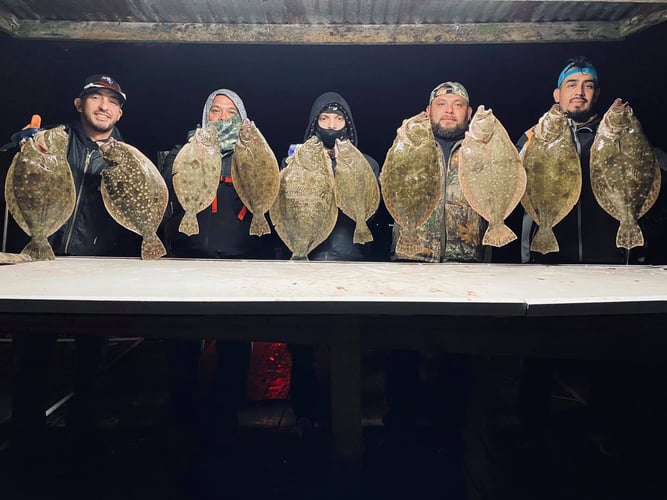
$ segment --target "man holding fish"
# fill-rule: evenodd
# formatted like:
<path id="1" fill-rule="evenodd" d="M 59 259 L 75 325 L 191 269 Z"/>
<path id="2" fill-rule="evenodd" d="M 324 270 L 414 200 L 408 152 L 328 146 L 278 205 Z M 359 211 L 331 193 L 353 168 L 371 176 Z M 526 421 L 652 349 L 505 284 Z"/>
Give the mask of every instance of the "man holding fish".
<path id="1" fill-rule="evenodd" d="M 393 261 L 430 262 L 480 262 L 486 259 L 482 239 L 487 224 L 465 199 L 459 181 L 459 167 L 461 159 L 461 147 L 473 113 L 466 88 L 460 82 L 448 81 L 437 85 L 430 94 L 425 112 L 404 121 L 384 163 L 381 176 L 382 193 L 389 212 L 395 220 L 391 256 Z M 448 461 L 445 491 L 453 497 L 464 496 L 465 482 L 463 470 L 464 450 L 462 432 L 465 425 L 467 402 L 471 380 L 470 355 L 452 353 L 429 355 L 427 359 L 418 351 L 393 350 L 390 355 L 385 388 L 388 410 L 384 418 L 387 446 L 400 450 L 414 441 L 421 404 L 422 383 L 419 370 L 423 363 L 433 367 L 436 374 L 429 385 L 429 395 L 424 401 L 439 455 Z M 400 238 L 410 232 L 413 237 L 403 245 Z M 428 173 L 428 178 L 416 179 L 415 172 Z M 407 183 L 405 178 L 411 178 L 415 182 Z"/>
<path id="2" fill-rule="evenodd" d="M 522 201 L 525 209 L 522 234 L 521 261 L 548 264 L 600 264 L 657 263 L 667 257 L 656 255 L 656 245 L 644 245 L 644 229 L 648 242 L 655 241 L 655 228 L 664 233 L 664 207 L 656 206 L 651 210 L 665 181 L 665 153 L 650 146 L 629 104 L 617 99 L 602 117 L 595 111 L 600 94 L 599 78 L 595 67 L 583 56 L 568 61 L 560 73 L 553 93 L 554 105 L 518 142 L 528 176 L 526 195 Z M 525 358 L 522 365 L 518 409 L 519 419 L 532 442 L 543 441 L 550 412 L 552 378 L 556 363 L 549 359 Z M 618 431 L 623 418 L 623 395 L 630 393 L 632 383 L 625 370 L 617 366 L 602 370 L 599 365 L 594 371 L 595 382 L 591 392 L 591 406 L 604 433 Z M 536 236 L 546 228 L 551 234 L 548 242 Z M 557 121 L 565 125 L 553 126 Z M 559 189 L 560 196 L 552 196 Z"/>
<path id="3" fill-rule="evenodd" d="M 237 93 L 222 87 L 210 93 L 203 106 L 201 126 L 189 132 L 184 146 L 176 145 L 165 159 L 163 173 L 170 192 L 170 209 L 164 224 L 169 256 L 181 258 L 232 259 L 250 259 L 272 257 L 268 238 L 261 238 L 251 233 L 251 222 L 253 215 L 242 201 L 238 179 L 233 177 L 237 149 L 244 127 L 255 126 L 248 120 L 244 103 Z M 199 362 L 202 351 L 202 340 L 177 340 L 169 341 L 169 370 L 170 402 L 176 451 L 193 450 L 205 439 L 222 445 L 236 434 L 238 420 L 237 411 L 244 402 L 251 348 L 250 341 L 217 341 L 215 345 L 218 360 L 216 373 L 209 393 L 202 396 L 199 381 Z M 277 164 L 274 173 L 268 170 L 268 175 L 277 175 Z M 263 142 L 257 146 L 264 152 Z"/>
<path id="4" fill-rule="evenodd" d="M 105 209 L 99 187 L 107 164 L 98 146 L 112 139 L 123 140 L 116 125 L 122 116 L 126 95 L 116 80 L 105 73 L 88 76 L 73 103 L 79 117 L 64 128 L 68 134 L 66 157 L 75 185 L 72 216 L 49 240 L 56 255 L 133 257 L 140 254 L 140 238 L 118 224 Z M 56 339 L 54 336 L 24 336 L 19 334 L 14 337 L 16 368 L 12 413 L 17 446 L 30 455 L 42 448 L 46 428 L 47 370 Z M 107 338 L 95 335 L 76 336 L 77 362 L 74 379 L 74 397 L 70 404 L 68 423 L 78 443 L 88 443 L 95 427 L 95 375 L 101 363 Z M 69 200 L 54 200 L 63 204 Z M 22 140 L 29 139 L 23 133 Z"/>

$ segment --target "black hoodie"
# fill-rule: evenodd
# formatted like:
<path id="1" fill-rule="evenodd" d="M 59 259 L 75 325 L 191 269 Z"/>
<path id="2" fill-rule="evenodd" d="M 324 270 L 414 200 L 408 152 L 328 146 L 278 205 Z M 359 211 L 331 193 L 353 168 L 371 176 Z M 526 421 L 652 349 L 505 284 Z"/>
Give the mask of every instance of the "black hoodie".
<path id="1" fill-rule="evenodd" d="M 198 213 L 199 234 L 188 236 L 178 230 L 184 211 L 178 200 L 173 188 L 172 171 L 174 161 L 182 146 L 178 145 L 166 156 L 162 173 L 167 183 L 170 193 L 170 204 L 174 213 L 163 223 L 169 256 L 191 258 L 269 258 L 270 237 L 251 236 L 248 231 L 253 214 L 245 208 L 234 187 L 231 175 L 233 150 L 221 151 L 222 163 L 221 176 L 216 198 L 211 206 Z M 216 95 L 225 95 L 231 99 L 239 111 L 241 118 L 246 118 L 245 108 L 237 94 L 227 89 L 218 89 L 209 95 L 203 109 L 203 126 L 208 124 L 207 116 L 213 99 Z M 188 139 L 193 135 L 195 131 L 189 131 Z"/>
<path id="2" fill-rule="evenodd" d="M 371 244 L 360 245 L 353 243 L 353 236 L 356 223 L 339 210 L 337 221 L 333 231 L 325 241 L 313 250 L 308 256 L 309 260 L 320 261 L 326 260 L 331 261 L 358 261 L 371 259 Z M 347 134 L 345 138 L 349 139 L 356 147 L 358 143 L 358 136 L 349 105 L 341 95 L 335 92 L 326 92 L 318 97 L 314 102 L 311 109 L 308 123 L 304 137 L 304 142 L 317 133 L 317 122 L 319 114 L 331 105 L 336 105 L 343 114 L 346 120 Z M 379 174 L 379 164 L 368 155 L 364 155 L 373 169 L 376 179 Z M 335 160 L 332 159 L 332 167 L 335 171 Z"/>

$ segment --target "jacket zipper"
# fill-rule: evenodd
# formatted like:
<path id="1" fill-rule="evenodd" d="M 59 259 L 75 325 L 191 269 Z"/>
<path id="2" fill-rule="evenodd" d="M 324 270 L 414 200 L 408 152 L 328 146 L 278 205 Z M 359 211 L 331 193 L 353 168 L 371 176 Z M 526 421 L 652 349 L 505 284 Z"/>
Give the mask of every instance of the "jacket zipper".
<path id="1" fill-rule="evenodd" d="M 441 240 L 440 261 L 444 263 L 447 244 L 447 214 L 446 216 L 447 208 L 447 177 L 449 172 L 452 159 L 457 149 L 463 141 L 459 139 L 452 147 L 450 151 L 448 160 L 444 161 L 446 156 L 440 145 L 438 144 L 443 161 L 444 167 L 444 182 L 442 200 L 443 211 L 441 223 Z"/>
<path id="2" fill-rule="evenodd" d="M 71 219 L 69 228 L 65 244 L 65 254 L 67 255 L 69 252 L 69 246 L 72 236 L 81 201 L 83 194 L 85 184 L 85 180 L 88 169 L 93 151 L 88 151 L 84 165 L 83 174 L 77 197 L 74 211 Z"/>
<path id="3" fill-rule="evenodd" d="M 581 194 L 579 200 L 577 203 L 577 228 L 578 250 L 578 260 L 581 264 L 583 261 L 583 245 L 582 222 L 582 211 Z M 581 144 L 578 137 L 576 125 L 572 119 L 568 119 L 576 149 L 581 163 Z"/>

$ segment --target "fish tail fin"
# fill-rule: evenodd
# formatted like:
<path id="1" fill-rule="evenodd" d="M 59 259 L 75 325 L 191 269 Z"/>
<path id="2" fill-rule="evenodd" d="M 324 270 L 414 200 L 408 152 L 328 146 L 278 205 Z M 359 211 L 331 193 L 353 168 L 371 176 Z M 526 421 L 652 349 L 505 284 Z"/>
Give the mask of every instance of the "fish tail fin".
<path id="1" fill-rule="evenodd" d="M 26 255 L 32 258 L 32 260 L 55 260 L 55 255 L 46 237 L 40 238 L 33 237 L 20 253 Z"/>
<path id="2" fill-rule="evenodd" d="M 144 260 L 154 260 L 158 259 L 163 256 L 167 253 L 165 248 L 157 234 L 154 233 L 149 235 L 144 236 L 143 239 L 141 249 L 141 258 Z"/>
<path id="3" fill-rule="evenodd" d="M 489 225 L 484 235 L 482 244 L 497 247 L 501 247 L 517 239 L 516 234 L 507 226 L 501 222 L 500 223 Z"/>
<path id="4" fill-rule="evenodd" d="M 264 214 L 253 214 L 252 219 L 249 230 L 249 234 L 252 235 L 260 236 L 271 233 L 271 230 L 267 220 Z"/>
<path id="5" fill-rule="evenodd" d="M 616 247 L 621 248 L 629 249 L 644 245 L 644 239 L 643 234 L 638 224 L 634 219 L 632 219 L 625 221 L 621 221 L 616 236 Z"/>
<path id="6" fill-rule="evenodd" d="M 531 245 L 530 250 L 543 254 L 559 251 L 559 245 L 551 227 L 544 226 L 539 226 Z"/>
<path id="7" fill-rule="evenodd" d="M 191 236 L 199 233 L 199 227 L 197 218 L 195 213 L 186 211 L 183 217 L 179 226 L 179 231 L 184 234 Z"/>
<path id="8" fill-rule="evenodd" d="M 368 226 L 365 221 L 356 223 L 353 239 L 353 243 L 358 244 L 363 244 L 368 243 L 373 241 L 373 236 Z"/>
<path id="9" fill-rule="evenodd" d="M 290 259 L 290 260 L 295 261 L 307 261 L 309 260 L 307 256 L 308 255 L 299 255 L 293 254 Z"/>
<path id="10" fill-rule="evenodd" d="M 396 246 L 395 253 L 410 258 L 419 255 L 423 251 L 423 247 L 416 232 L 406 232 L 408 231 L 400 233 Z"/>

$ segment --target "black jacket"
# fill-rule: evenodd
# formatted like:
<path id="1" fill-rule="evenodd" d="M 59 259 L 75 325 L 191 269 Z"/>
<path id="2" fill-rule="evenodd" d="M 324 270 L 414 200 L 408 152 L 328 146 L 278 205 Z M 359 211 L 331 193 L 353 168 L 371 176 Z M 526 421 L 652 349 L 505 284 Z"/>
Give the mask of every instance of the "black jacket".
<path id="1" fill-rule="evenodd" d="M 353 243 L 353 236 L 356 223 L 339 210 L 336 224 L 329 237 L 309 254 L 309 260 L 320 261 L 356 261 L 369 260 L 373 257 L 371 243 L 363 245 Z M 358 136 L 349 105 L 343 97 L 334 92 L 327 92 L 318 97 L 314 102 L 311 109 L 308 123 L 304 137 L 304 142 L 316 133 L 317 118 L 321 112 L 331 104 L 337 104 L 344 112 L 348 129 L 348 137 L 356 147 L 358 143 Z M 364 155 L 370 164 L 377 179 L 379 173 L 379 164 L 368 155 Z M 332 167 L 335 172 L 335 160 L 332 159 Z"/>
<path id="2" fill-rule="evenodd" d="M 616 247 L 616 235 L 619 223 L 602 209 L 594 197 L 590 180 L 590 150 L 600 122 L 600 117 L 572 131 L 580 155 L 582 175 L 582 188 L 579 200 L 569 214 L 553 228 L 561 251 L 544 255 L 530 251 L 530 262 L 551 264 L 562 263 L 621 264 L 626 262 L 626 251 Z M 528 248 L 537 227 L 526 215 L 524 219 L 524 228 L 522 240 L 522 261 L 527 262 Z M 520 151 L 527 141 L 527 134 L 524 134 L 517 143 L 517 147 Z"/>
<path id="3" fill-rule="evenodd" d="M 270 258 L 269 236 L 258 237 L 249 235 L 249 229 L 253 214 L 246 209 L 237 194 L 231 179 L 231 171 L 232 151 L 227 151 L 222 157 L 221 178 L 214 203 L 197 215 L 199 234 L 188 236 L 178 231 L 184 212 L 173 190 L 172 170 L 174 161 L 182 146 L 176 146 L 165 158 L 163 174 L 169 189 L 171 214 L 164 224 L 169 256 L 177 257 L 204 258 Z"/>
<path id="4" fill-rule="evenodd" d="M 569 263 L 614 264 L 627 263 L 660 264 L 667 262 L 667 156 L 661 149 L 653 148 L 661 171 L 661 187 L 659 197 L 654 205 L 638 222 L 643 232 L 645 243 L 643 247 L 637 247 L 630 250 L 616 248 L 616 238 L 619 222 L 604 211 L 594 198 L 590 180 L 590 151 L 601 119 L 597 118 L 590 123 L 577 127 L 572 134 L 580 154 L 582 173 L 582 190 L 579 202 L 567 216 L 553 228 L 561 251 L 545 255 L 529 251 L 529 246 L 536 229 L 535 225 L 528 215 L 524 214 L 522 233 L 521 258 L 523 262 L 552 263 Z M 526 132 L 516 144 L 519 150 L 526 144 L 528 136 Z"/>
<path id="5" fill-rule="evenodd" d="M 117 223 L 109 214 L 104 205 L 101 194 L 101 172 L 108 166 L 95 142 L 88 138 L 78 121 L 67 126 L 70 137 L 67 156 L 73 175 L 76 191 L 76 202 L 74 211 L 68 222 L 49 239 L 56 255 L 133 257 L 140 256 L 141 237 Z M 119 130 L 114 127 L 111 137 L 118 140 L 123 140 Z"/>

